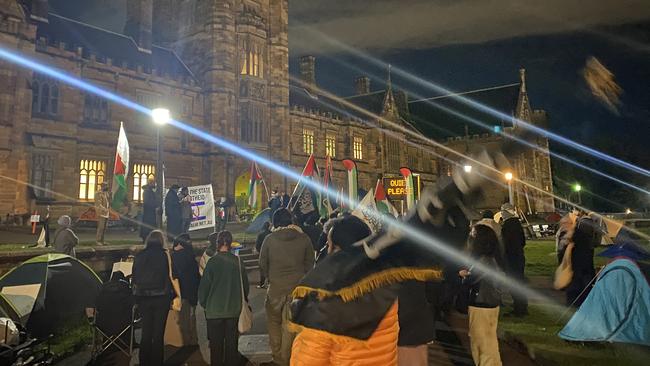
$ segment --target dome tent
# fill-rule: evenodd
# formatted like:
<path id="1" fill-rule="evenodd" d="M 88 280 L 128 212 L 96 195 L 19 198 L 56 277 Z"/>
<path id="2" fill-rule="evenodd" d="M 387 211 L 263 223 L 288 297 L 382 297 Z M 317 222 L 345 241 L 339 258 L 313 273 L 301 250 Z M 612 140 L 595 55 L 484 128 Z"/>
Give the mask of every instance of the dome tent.
<path id="1" fill-rule="evenodd" d="M 46 254 L 29 259 L 0 278 L 0 290 L 17 311 L 20 321 L 32 335 L 38 337 L 45 336 L 71 319 L 77 319 L 83 316 L 86 307 L 92 307 L 100 290 L 102 282 L 92 269 L 77 259 L 61 254 Z"/>

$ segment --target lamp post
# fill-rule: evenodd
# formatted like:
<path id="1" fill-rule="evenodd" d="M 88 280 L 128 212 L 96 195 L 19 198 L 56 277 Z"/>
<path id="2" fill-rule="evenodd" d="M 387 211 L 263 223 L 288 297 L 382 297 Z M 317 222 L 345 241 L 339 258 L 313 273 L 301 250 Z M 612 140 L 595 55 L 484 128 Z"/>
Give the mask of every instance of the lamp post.
<path id="1" fill-rule="evenodd" d="M 465 173 L 471 173 L 472 171 L 472 165 L 464 165 L 463 168 Z"/>
<path id="2" fill-rule="evenodd" d="M 506 172 L 504 175 L 505 178 L 508 184 L 509 202 L 513 207 L 514 205 L 514 198 L 512 182 L 513 178 L 513 173 L 511 172 Z"/>
<path id="3" fill-rule="evenodd" d="M 162 154 L 163 156 L 162 145 L 161 128 L 170 121 L 170 110 L 163 108 L 156 108 L 151 111 L 152 120 L 157 126 L 156 130 L 157 142 L 156 174 L 156 182 L 157 190 L 156 194 L 158 201 L 161 205 L 156 214 L 158 227 L 162 229 L 162 215 L 163 193 L 164 188 L 162 179 L 163 177 L 163 161 Z"/>
<path id="4" fill-rule="evenodd" d="M 577 193 L 578 203 L 579 204 L 581 204 L 581 192 L 582 188 L 580 184 L 578 183 L 577 183 L 573 185 L 573 191 Z"/>

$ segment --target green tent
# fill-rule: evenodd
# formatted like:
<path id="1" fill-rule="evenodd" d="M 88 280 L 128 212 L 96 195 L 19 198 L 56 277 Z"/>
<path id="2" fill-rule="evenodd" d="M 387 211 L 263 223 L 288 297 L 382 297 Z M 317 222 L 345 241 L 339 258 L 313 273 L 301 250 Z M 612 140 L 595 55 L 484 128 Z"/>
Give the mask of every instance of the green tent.
<path id="1" fill-rule="evenodd" d="M 0 292 L 12 306 L 20 321 L 34 337 L 46 336 L 59 327 L 82 317 L 86 307 L 93 307 L 102 283 L 98 276 L 88 266 L 74 258 L 63 254 L 46 254 L 29 259 L 0 278 Z"/>

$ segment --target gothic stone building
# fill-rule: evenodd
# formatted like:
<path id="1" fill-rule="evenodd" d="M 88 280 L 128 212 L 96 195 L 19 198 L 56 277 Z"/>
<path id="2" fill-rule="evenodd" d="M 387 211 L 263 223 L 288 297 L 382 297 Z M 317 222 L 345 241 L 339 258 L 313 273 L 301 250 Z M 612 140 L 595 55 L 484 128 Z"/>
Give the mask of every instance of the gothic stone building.
<path id="1" fill-rule="evenodd" d="M 312 152 L 322 167 L 327 154 L 334 160 L 335 182 L 341 186 L 346 178 L 340 161 L 348 157 L 358 162 L 360 187 L 369 188 L 382 176 L 397 174 L 400 167 L 409 166 L 428 185 L 450 170 L 449 160 L 439 142 L 424 142 L 418 137 L 451 138 L 444 145 L 465 152 L 471 147 L 495 145 L 501 140 L 493 134 L 476 136 L 435 133 L 430 126 L 459 125 L 455 118 L 432 111 L 430 103 L 409 101 L 405 93 L 393 91 L 389 79 L 384 90 L 371 91 L 368 77 L 359 77 L 355 82 L 357 95 L 341 100 L 319 90 L 315 81 L 315 59 L 309 55 L 300 59 L 300 80 L 289 81 L 288 0 L 157 0 L 128 0 L 126 25 L 121 35 L 49 12 L 47 0 L 0 0 L 0 43 L 3 48 L 13 50 L 148 107 L 168 107 L 175 118 L 239 144 L 288 167 L 300 170 Z M 0 213 L 25 214 L 49 203 L 55 214 L 66 213 L 78 216 L 93 199 L 98 183 L 110 180 L 119 125 L 123 122 L 131 147 L 128 183 L 133 203 L 141 201 L 141 186 L 155 174 L 156 149 L 155 128 L 150 118 L 33 71 L 0 60 L 0 177 L 4 185 L 0 197 Z M 234 197 L 242 207 L 247 190 L 249 161 L 182 131 L 162 126 L 166 182 L 187 185 L 213 183 L 216 195 Z M 516 158 L 516 176 L 550 192 L 551 175 L 548 153 L 532 151 Z M 516 98 L 498 96 L 499 107 L 516 117 L 537 123 L 545 115 L 529 108 L 524 82 L 508 89 Z M 296 182 L 263 167 L 262 172 L 269 187 L 290 191 Z M 496 208 L 508 194 L 498 184 L 482 205 Z M 552 202 L 530 193 L 532 211 L 551 211 Z M 516 129 L 511 121 L 497 121 L 503 128 Z"/>

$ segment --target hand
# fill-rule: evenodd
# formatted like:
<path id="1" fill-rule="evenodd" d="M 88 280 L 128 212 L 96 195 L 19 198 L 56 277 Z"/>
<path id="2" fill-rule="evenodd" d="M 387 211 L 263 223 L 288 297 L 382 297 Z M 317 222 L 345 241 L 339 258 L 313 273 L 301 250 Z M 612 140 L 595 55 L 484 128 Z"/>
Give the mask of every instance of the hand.
<path id="1" fill-rule="evenodd" d="M 459 276 L 463 278 L 469 277 L 470 273 L 468 270 L 464 269 L 459 271 Z"/>

